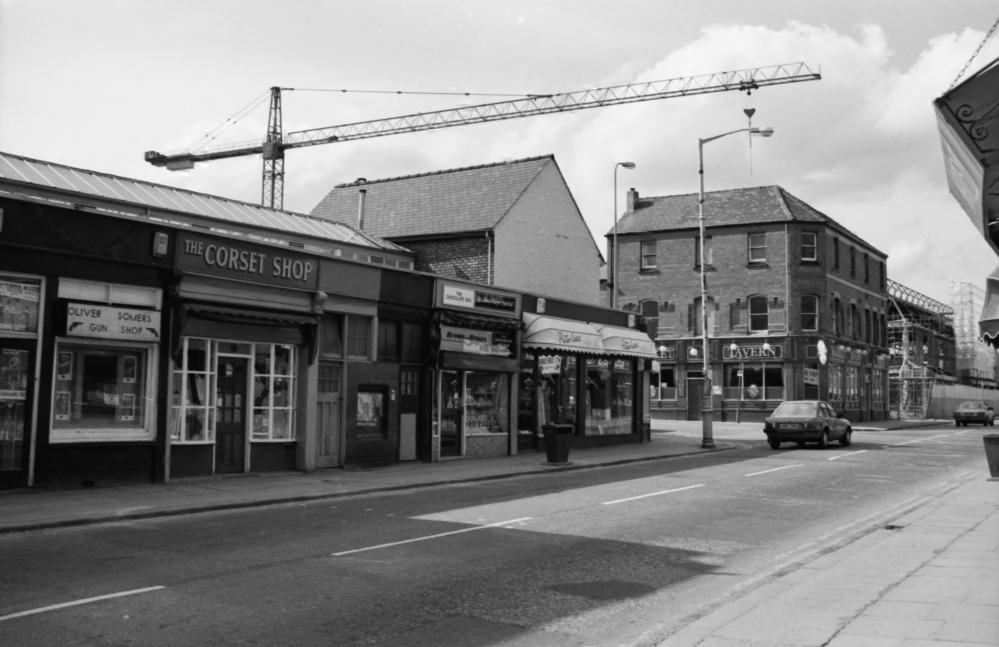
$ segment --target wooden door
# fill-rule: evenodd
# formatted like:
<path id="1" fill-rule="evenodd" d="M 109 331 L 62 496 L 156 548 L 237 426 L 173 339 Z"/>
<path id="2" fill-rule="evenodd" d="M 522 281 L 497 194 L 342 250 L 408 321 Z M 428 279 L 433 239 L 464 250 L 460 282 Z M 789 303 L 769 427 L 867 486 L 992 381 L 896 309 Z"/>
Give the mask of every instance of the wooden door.
<path id="1" fill-rule="evenodd" d="M 248 385 L 247 378 L 247 359 L 234 357 L 219 357 L 218 362 L 218 392 L 217 401 L 215 469 L 217 473 L 226 472 L 241 472 L 245 470 L 247 428 L 247 417 L 246 413 Z"/>
<path id="2" fill-rule="evenodd" d="M 687 383 L 687 411 L 686 420 L 700 420 L 702 415 L 704 382 L 703 384 L 703 379 L 699 378 L 688 378 Z"/>
<path id="3" fill-rule="evenodd" d="M 412 461 L 417 459 L 417 423 L 419 411 L 419 383 L 420 371 L 418 367 L 405 366 L 400 368 L 399 395 L 399 413 L 400 417 L 399 426 L 400 434 L 399 461 Z"/>
<path id="4" fill-rule="evenodd" d="M 340 465 L 339 450 L 339 441 L 341 425 L 342 403 L 341 387 L 343 367 L 341 363 L 320 361 L 318 370 L 317 393 L 317 435 L 316 464 L 317 468 L 334 467 Z"/>

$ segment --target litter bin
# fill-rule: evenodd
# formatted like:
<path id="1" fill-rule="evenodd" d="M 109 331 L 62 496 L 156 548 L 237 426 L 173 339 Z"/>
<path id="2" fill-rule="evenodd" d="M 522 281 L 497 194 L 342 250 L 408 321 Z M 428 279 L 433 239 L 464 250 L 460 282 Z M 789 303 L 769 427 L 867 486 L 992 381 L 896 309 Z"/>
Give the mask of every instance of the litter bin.
<path id="1" fill-rule="evenodd" d="M 991 477 L 999 480 L 999 434 L 984 434 L 983 439 L 985 447 L 986 457 Z"/>
<path id="2" fill-rule="evenodd" d="M 568 458 L 570 445 L 570 440 L 574 430 L 573 424 L 546 424 L 542 426 L 547 456 L 547 462 L 551 464 L 563 464 L 568 462 Z"/>

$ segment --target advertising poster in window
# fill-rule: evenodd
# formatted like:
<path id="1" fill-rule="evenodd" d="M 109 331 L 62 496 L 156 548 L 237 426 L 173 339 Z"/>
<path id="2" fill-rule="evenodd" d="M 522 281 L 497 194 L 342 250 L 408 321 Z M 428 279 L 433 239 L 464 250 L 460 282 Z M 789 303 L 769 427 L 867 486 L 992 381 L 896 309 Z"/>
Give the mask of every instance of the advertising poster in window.
<path id="1" fill-rule="evenodd" d="M 69 352 L 58 352 L 57 373 L 57 378 L 61 381 L 68 381 L 72 379 L 73 367 L 73 353 Z"/>
<path id="2" fill-rule="evenodd" d="M 123 363 L 123 383 L 135 383 L 137 371 L 137 357 L 132 355 L 124 356 Z"/>
<path id="3" fill-rule="evenodd" d="M 55 416 L 56 420 L 61 420 L 65 421 L 70 419 L 70 413 L 71 395 L 70 391 L 59 391 L 56 393 L 55 412 Z"/>
<path id="4" fill-rule="evenodd" d="M 33 332 L 37 331 L 40 296 L 40 285 L 0 280 L 0 331 Z"/>
<path id="5" fill-rule="evenodd" d="M 357 421 L 358 431 L 365 432 L 374 432 L 379 433 L 383 430 L 384 424 L 384 393 L 380 391 L 359 391 L 357 395 Z"/>
<path id="6" fill-rule="evenodd" d="M 134 421 L 135 417 L 135 395 L 130 393 L 126 393 L 120 395 L 120 403 L 119 407 L 120 413 L 119 419 L 123 421 Z"/>

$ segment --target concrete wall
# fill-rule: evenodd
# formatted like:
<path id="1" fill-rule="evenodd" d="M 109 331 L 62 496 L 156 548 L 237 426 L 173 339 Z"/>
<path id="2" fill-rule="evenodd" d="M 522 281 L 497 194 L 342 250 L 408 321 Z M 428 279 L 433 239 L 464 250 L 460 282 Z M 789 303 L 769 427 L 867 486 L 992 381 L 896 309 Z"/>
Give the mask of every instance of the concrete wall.
<path id="1" fill-rule="evenodd" d="M 968 400 L 983 400 L 987 405 L 991 405 L 999 414 L 999 390 L 989 389 L 980 390 L 977 386 L 958 384 L 935 384 L 932 391 L 930 403 L 926 415 L 927 419 L 951 419 L 953 411 L 959 403 Z"/>

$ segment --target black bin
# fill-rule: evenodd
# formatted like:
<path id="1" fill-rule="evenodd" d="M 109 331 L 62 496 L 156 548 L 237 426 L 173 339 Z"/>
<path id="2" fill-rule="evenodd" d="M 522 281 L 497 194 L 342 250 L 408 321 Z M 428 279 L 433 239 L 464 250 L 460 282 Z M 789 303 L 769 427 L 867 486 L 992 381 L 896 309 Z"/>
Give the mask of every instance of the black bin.
<path id="1" fill-rule="evenodd" d="M 999 434 L 985 434 L 983 438 L 985 449 L 987 462 L 991 478 L 999 481 Z"/>
<path id="2" fill-rule="evenodd" d="M 574 431 L 573 425 L 569 424 L 546 424 L 542 426 L 545 443 L 547 458 L 547 462 L 552 464 L 567 463 L 568 459 L 571 438 Z"/>

